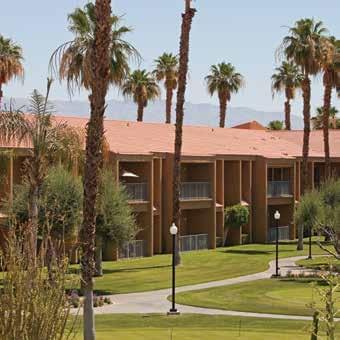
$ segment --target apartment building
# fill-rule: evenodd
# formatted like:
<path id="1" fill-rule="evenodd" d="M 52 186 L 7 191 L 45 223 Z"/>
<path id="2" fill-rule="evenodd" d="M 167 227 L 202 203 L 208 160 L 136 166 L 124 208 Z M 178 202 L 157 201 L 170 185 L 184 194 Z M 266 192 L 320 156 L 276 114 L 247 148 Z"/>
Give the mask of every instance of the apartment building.
<path id="1" fill-rule="evenodd" d="M 190 126 L 183 127 L 183 148 L 181 166 L 181 220 L 179 228 L 181 250 L 204 249 L 213 249 L 219 246 L 239 244 L 243 241 L 264 243 L 273 241 L 275 234 L 274 211 L 279 210 L 281 214 L 280 225 L 280 239 L 295 239 L 296 229 L 293 220 L 294 211 L 300 199 L 302 131 L 284 131 L 276 132 L 268 131 L 255 121 L 230 129 Z M 172 222 L 172 195 L 174 156 L 173 147 L 175 129 L 174 125 L 106 120 L 105 124 L 106 138 L 110 147 L 112 167 L 117 181 L 125 186 L 140 230 L 135 241 L 123 249 L 117 250 L 112 243 L 107 242 L 104 253 L 104 259 L 111 260 L 124 257 L 139 256 L 150 256 L 171 251 L 171 240 L 169 229 Z M 314 186 L 319 186 L 323 179 L 324 167 L 323 140 L 322 131 L 313 131 L 311 135 L 309 166 L 309 181 Z M 224 230 L 224 214 L 225 208 L 236 204 L 241 204 L 249 208 L 250 214 L 249 223 L 240 230 Z M 332 167 L 335 174 L 340 175 L 340 131 L 332 130 L 330 136 Z M 3 193 L 12 194 L 13 183 L 20 181 L 19 169 L 21 160 L 19 156 L 9 162 L 7 184 L 1 188 Z M 87 119 L 70 117 L 56 117 L 75 127 L 84 127 Z M 25 146 L 20 146 L 24 154 Z M 18 146 L 5 146 L 10 149 Z"/>

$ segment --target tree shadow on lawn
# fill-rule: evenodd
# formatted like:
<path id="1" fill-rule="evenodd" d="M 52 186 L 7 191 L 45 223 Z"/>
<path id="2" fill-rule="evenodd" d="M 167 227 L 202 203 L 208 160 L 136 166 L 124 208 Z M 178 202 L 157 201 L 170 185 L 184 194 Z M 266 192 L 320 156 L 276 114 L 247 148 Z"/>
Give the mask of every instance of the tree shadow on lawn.
<path id="1" fill-rule="evenodd" d="M 238 249 L 240 250 L 233 249 L 229 249 L 231 250 L 222 250 L 218 252 L 220 252 L 228 254 L 233 254 L 250 255 L 267 255 L 271 254 L 276 251 L 268 251 L 252 250 L 248 249 L 250 250 L 244 249 L 245 250 Z"/>
<path id="2" fill-rule="evenodd" d="M 103 271 L 104 275 L 106 274 L 110 274 L 124 272 L 136 272 L 144 270 L 153 269 L 158 269 L 167 268 L 171 267 L 171 264 L 167 265 L 152 266 L 140 267 L 127 268 L 111 269 L 105 269 L 104 267 Z M 81 272 L 82 271 L 78 268 L 70 268 L 68 272 L 68 274 L 80 274 Z"/>

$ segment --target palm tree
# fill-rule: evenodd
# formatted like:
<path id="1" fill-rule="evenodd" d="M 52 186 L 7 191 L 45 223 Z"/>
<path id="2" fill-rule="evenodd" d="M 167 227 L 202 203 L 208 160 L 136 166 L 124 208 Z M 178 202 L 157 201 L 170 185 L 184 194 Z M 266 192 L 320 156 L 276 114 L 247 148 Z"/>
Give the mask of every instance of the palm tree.
<path id="1" fill-rule="evenodd" d="M 323 109 L 323 135 L 324 141 L 325 163 L 325 177 L 328 178 L 331 176 L 331 163 L 330 158 L 329 135 L 329 124 L 331 104 L 332 89 L 336 87 L 338 75 L 336 68 L 336 41 L 334 37 L 329 38 L 323 38 L 321 41 L 321 51 L 320 58 L 321 66 L 323 74 L 324 96 Z"/>
<path id="2" fill-rule="evenodd" d="M 315 115 L 312 119 L 313 121 L 314 129 L 318 130 L 323 129 L 324 119 L 324 111 L 323 107 L 318 107 L 316 110 L 316 117 Z M 328 123 L 329 128 L 336 128 L 334 121 L 338 112 L 338 111 L 335 106 L 331 106 L 329 110 L 329 125 Z"/>
<path id="3" fill-rule="evenodd" d="M 3 96 L 2 85 L 8 83 L 12 79 L 17 77 L 22 78 L 24 74 L 24 68 L 22 63 L 23 61 L 23 56 L 21 47 L 13 42 L 11 39 L 5 39 L 0 33 L 0 109 L 1 107 L 1 103 Z"/>
<path id="4" fill-rule="evenodd" d="M 182 139 L 182 134 L 184 114 L 185 92 L 186 92 L 187 78 L 189 59 L 190 37 L 190 33 L 193 19 L 197 9 L 191 8 L 191 0 L 185 0 L 185 12 L 182 16 L 182 22 L 180 42 L 179 65 L 179 72 L 177 93 L 176 114 L 175 139 L 174 152 L 173 190 L 173 221 L 179 228 L 180 233 L 180 188 L 181 182 L 180 173 L 181 161 Z M 180 264 L 179 243 L 179 233 L 177 236 L 176 259 L 176 264 Z"/>
<path id="5" fill-rule="evenodd" d="M 295 98 L 295 93 L 296 89 L 300 88 L 303 77 L 300 71 L 298 66 L 291 62 L 284 61 L 281 66 L 275 69 L 276 73 L 273 74 L 271 78 L 272 80 L 272 92 L 274 97 L 275 92 L 285 92 L 286 99 L 285 106 L 285 126 L 286 130 L 291 130 L 291 106 L 290 101 Z"/>
<path id="6" fill-rule="evenodd" d="M 130 75 L 122 86 L 122 92 L 124 96 L 128 98 L 132 98 L 137 105 L 137 121 L 142 122 L 143 120 L 144 108 L 146 108 L 149 100 L 154 100 L 160 96 L 160 89 L 154 78 L 150 73 L 145 70 L 136 70 Z"/>
<path id="7" fill-rule="evenodd" d="M 20 143 L 25 142 L 32 147 L 28 149 L 29 154 L 26 160 L 25 167 L 25 173 L 29 186 L 29 216 L 31 231 L 30 250 L 32 255 L 31 260 L 35 261 L 37 246 L 39 199 L 42 185 L 46 177 L 49 165 L 63 154 L 65 155 L 78 152 L 72 146 L 82 144 L 76 141 L 78 134 L 64 122 L 57 122 L 53 120 L 52 115 L 53 107 L 49 104 L 48 98 L 52 81 L 48 79 L 46 98 L 34 90 L 31 99 L 31 103 L 29 109 L 29 115 L 25 114 L 18 110 L 0 111 L 0 139 L 4 142 Z"/>
<path id="8" fill-rule="evenodd" d="M 302 170 L 301 191 L 304 192 L 309 184 L 308 177 L 308 160 L 309 150 L 310 128 L 310 112 L 311 86 L 310 75 L 316 75 L 320 70 L 320 64 L 318 56 L 320 55 L 320 41 L 327 31 L 323 26 L 321 21 L 316 22 L 312 19 L 306 18 L 297 21 L 294 26 L 289 28 L 289 35 L 284 38 L 279 51 L 283 52 L 288 61 L 294 62 L 300 69 L 303 75 L 303 79 L 301 85 L 303 96 L 304 137 L 303 138 L 302 163 Z M 303 229 L 302 225 L 299 229 L 299 235 L 298 250 L 303 250 Z"/>
<path id="9" fill-rule="evenodd" d="M 169 124 L 171 123 L 171 115 L 172 105 L 173 91 L 177 88 L 178 76 L 178 57 L 170 53 L 165 53 L 155 60 L 156 67 L 153 73 L 157 81 L 159 82 L 164 80 L 164 85 L 166 92 L 166 123 Z"/>
<path id="10" fill-rule="evenodd" d="M 227 106 L 227 102 L 230 101 L 232 93 L 237 93 L 240 88 L 244 86 L 244 79 L 242 75 L 236 71 L 234 66 L 230 63 L 221 62 L 223 63 L 211 66 L 210 74 L 205 78 L 207 85 L 208 92 L 212 96 L 216 93 L 218 94 L 220 107 L 220 121 L 219 126 L 224 129 L 225 123 Z"/>
<path id="11" fill-rule="evenodd" d="M 72 13 L 68 15 L 69 27 L 70 32 L 74 34 L 74 39 L 59 46 L 53 53 L 50 59 L 50 68 L 52 72 L 57 74 L 59 79 L 67 81 L 68 89 L 71 94 L 75 88 L 83 87 L 88 90 L 91 86 L 91 58 L 94 41 L 94 32 L 96 27 L 95 10 L 95 5 L 90 2 L 85 5 L 83 9 L 77 7 Z M 139 59 L 139 54 L 135 48 L 129 43 L 124 38 L 126 34 L 132 32 L 131 28 L 125 26 L 121 26 L 121 17 L 115 15 L 111 15 L 111 27 L 110 38 L 111 38 L 109 50 L 110 58 L 110 83 L 116 85 L 120 86 L 130 72 L 129 63 L 129 59 Z"/>
<path id="12" fill-rule="evenodd" d="M 86 57 L 90 70 L 81 72 L 88 75 L 89 87 L 91 92 L 89 96 L 91 110 L 90 119 L 87 126 L 86 143 L 86 155 L 84 171 L 84 193 L 83 222 L 81 234 L 82 250 L 81 266 L 82 280 L 82 288 L 85 299 L 84 302 L 84 312 L 83 316 L 84 324 L 84 340 L 95 340 L 95 331 L 93 301 L 93 276 L 95 272 L 95 248 L 96 226 L 96 202 L 98 190 L 99 172 L 103 161 L 104 117 L 106 106 L 106 96 L 108 91 L 109 85 L 112 80 L 119 82 L 122 76 L 120 72 L 120 65 L 115 68 L 118 73 L 117 77 L 112 71 L 112 57 L 115 52 L 112 46 L 114 41 L 113 36 L 116 32 L 111 29 L 114 22 L 111 12 L 111 0 L 96 0 L 92 18 L 93 28 L 93 37 L 88 56 Z M 125 54 L 120 61 L 125 60 Z"/>

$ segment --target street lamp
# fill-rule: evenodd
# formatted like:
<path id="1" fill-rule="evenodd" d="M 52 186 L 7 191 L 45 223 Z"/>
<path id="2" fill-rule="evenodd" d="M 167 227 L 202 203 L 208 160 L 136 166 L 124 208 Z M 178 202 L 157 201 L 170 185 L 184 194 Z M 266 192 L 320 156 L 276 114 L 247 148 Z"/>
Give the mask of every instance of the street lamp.
<path id="1" fill-rule="evenodd" d="M 280 214 L 278 210 L 277 210 L 274 215 L 274 218 L 276 222 L 276 264 L 275 277 L 279 277 L 280 276 L 279 273 L 278 259 L 279 243 L 279 226 Z"/>
<path id="2" fill-rule="evenodd" d="M 173 223 L 170 228 L 170 233 L 172 236 L 172 307 L 168 313 L 168 315 L 178 315 L 179 313 L 175 307 L 175 262 L 176 242 L 176 237 L 178 230 L 177 226 Z"/>
<path id="3" fill-rule="evenodd" d="M 312 259 L 312 228 L 310 225 L 309 230 L 309 255 L 307 259 Z"/>

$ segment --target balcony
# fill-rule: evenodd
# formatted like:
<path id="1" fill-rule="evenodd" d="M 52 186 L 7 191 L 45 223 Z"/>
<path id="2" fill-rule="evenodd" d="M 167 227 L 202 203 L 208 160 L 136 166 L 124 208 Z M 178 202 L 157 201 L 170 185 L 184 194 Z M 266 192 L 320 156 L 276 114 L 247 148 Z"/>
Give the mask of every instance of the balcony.
<path id="1" fill-rule="evenodd" d="M 267 192 L 268 197 L 285 197 L 290 196 L 292 195 L 291 190 L 291 186 L 289 181 L 268 181 L 268 185 Z"/>
<path id="2" fill-rule="evenodd" d="M 180 199 L 185 200 L 194 200 L 207 199 L 211 198 L 211 196 L 210 183 L 206 182 L 183 182 L 181 183 L 180 194 Z"/>
<path id="3" fill-rule="evenodd" d="M 125 183 L 124 185 L 126 189 L 126 191 L 131 201 L 147 201 L 147 183 Z"/>

